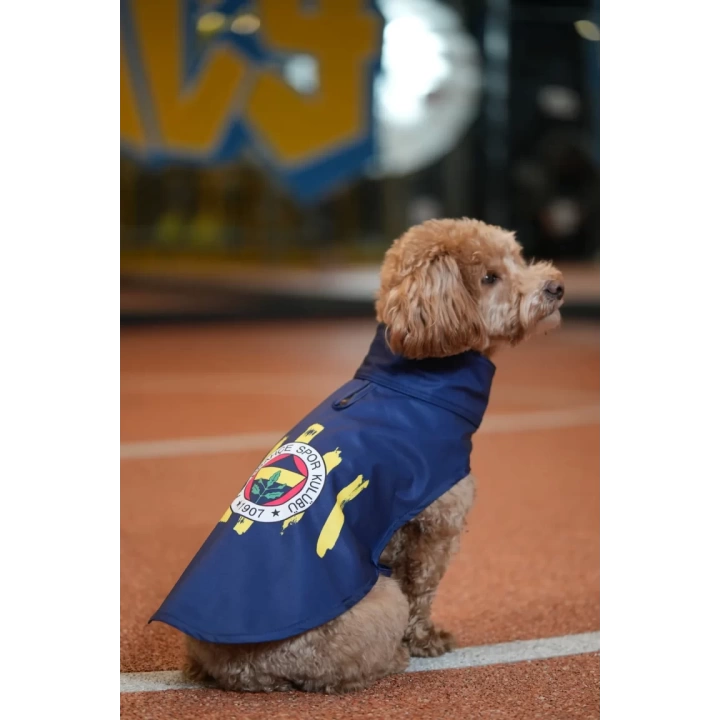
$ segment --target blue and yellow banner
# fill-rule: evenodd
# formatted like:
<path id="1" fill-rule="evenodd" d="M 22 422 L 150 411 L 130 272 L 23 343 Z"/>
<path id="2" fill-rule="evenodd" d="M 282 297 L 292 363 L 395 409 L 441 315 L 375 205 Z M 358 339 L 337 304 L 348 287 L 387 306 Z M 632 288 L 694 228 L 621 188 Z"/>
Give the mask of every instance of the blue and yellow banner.
<path id="1" fill-rule="evenodd" d="M 381 50 L 383 20 L 370 0 L 219 0 L 121 0 L 121 148 L 142 162 L 155 165 L 175 161 L 211 164 L 234 160 L 247 150 L 301 202 L 322 196 L 336 184 L 360 175 L 373 154 L 374 140 L 372 113 L 374 80 Z M 306 91 L 293 86 L 288 64 L 293 62 L 312 81 Z"/>

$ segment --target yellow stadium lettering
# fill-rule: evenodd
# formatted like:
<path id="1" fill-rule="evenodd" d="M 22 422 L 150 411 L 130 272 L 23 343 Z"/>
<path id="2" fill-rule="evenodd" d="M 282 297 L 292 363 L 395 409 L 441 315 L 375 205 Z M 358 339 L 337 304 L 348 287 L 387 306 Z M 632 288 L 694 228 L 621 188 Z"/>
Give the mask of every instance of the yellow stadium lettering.
<path id="1" fill-rule="evenodd" d="M 379 18 L 367 8 L 366 0 L 319 0 L 317 9 L 310 13 L 302 13 L 299 0 L 291 3 L 260 0 L 259 4 L 263 36 L 275 50 L 313 55 L 319 64 L 319 90 L 313 96 L 302 96 L 283 82 L 274 72 L 264 69 L 260 72 L 248 102 L 247 117 L 282 162 L 295 164 L 361 137 L 367 132 L 367 109 L 365 99 L 367 91 L 368 60 L 376 53 L 379 40 Z"/>
<path id="2" fill-rule="evenodd" d="M 120 88 L 120 105 L 121 139 L 129 143 L 136 148 L 143 147 L 145 138 L 136 97 L 132 83 L 126 55 L 121 41 Z"/>
<path id="3" fill-rule="evenodd" d="M 209 51 L 197 77 L 185 89 L 183 79 L 183 50 L 182 3 L 175 0 L 134 0 L 132 7 L 139 48 L 144 62 L 146 78 L 156 113 L 158 128 L 162 140 L 170 152 L 201 154 L 209 152 L 220 141 L 234 108 L 234 100 L 246 71 L 246 64 L 239 54 L 226 47 L 220 47 Z"/>

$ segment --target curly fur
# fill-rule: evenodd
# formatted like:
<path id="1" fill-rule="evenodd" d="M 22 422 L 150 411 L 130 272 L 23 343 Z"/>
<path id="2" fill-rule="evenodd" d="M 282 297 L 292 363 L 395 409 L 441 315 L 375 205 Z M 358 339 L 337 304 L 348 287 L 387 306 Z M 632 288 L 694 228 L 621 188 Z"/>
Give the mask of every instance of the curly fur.
<path id="1" fill-rule="evenodd" d="M 411 656 L 438 656 L 454 648 L 453 635 L 434 626 L 430 613 L 437 588 L 457 547 L 475 493 L 473 477 L 466 477 L 392 536 L 380 560 L 392 569 L 392 578 L 382 576 L 370 593 L 350 610 L 325 625 L 292 638 L 270 643 L 235 645 L 218 645 L 187 638 L 188 656 L 185 673 L 195 681 L 213 681 L 226 690 L 253 692 L 300 690 L 339 694 L 364 688 L 386 675 L 405 670 Z M 549 263 L 527 264 L 513 233 L 477 220 L 433 220 L 410 229 L 389 248 L 381 272 L 381 286 L 376 305 L 377 319 L 387 326 L 387 341 L 393 351 L 413 359 L 448 356 L 472 349 L 491 355 L 502 345 L 514 345 L 538 327 L 550 328 L 558 324 L 562 275 Z M 496 282 L 482 281 L 489 276 L 497 276 Z"/>

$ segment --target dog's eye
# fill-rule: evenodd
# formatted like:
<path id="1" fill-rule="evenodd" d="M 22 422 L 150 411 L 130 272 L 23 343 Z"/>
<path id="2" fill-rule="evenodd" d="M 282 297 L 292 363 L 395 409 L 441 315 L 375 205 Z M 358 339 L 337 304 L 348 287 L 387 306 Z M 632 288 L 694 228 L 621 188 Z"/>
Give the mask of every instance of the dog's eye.
<path id="1" fill-rule="evenodd" d="M 493 273 L 489 273 L 484 276 L 482 280 L 482 284 L 488 285 L 492 285 L 496 283 L 500 279 L 499 276 Z"/>

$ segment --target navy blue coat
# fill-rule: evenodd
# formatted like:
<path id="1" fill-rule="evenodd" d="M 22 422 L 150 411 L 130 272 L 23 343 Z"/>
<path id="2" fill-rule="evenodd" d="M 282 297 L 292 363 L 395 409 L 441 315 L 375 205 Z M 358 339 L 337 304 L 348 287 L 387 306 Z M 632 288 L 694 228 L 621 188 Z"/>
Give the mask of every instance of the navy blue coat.
<path id="1" fill-rule="evenodd" d="M 320 404 L 282 439 L 254 472 L 151 620 L 164 622 L 199 640 L 220 643 L 249 643 L 283 639 L 327 623 L 361 600 L 388 569 L 379 565 L 380 554 L 396 530 L 410 520 L 468 474 L 472 435 L 480 425 L 487 404 L 495 367 L 487 358 L 472 350 L 453 357 L 415 361 L 393 355 L 385 343 L 385 328 L 380 325 L 368 354 L 353 379 Z"/>

